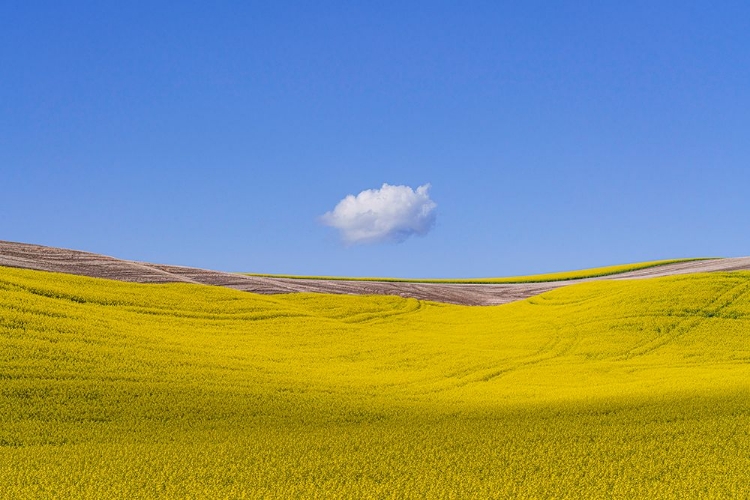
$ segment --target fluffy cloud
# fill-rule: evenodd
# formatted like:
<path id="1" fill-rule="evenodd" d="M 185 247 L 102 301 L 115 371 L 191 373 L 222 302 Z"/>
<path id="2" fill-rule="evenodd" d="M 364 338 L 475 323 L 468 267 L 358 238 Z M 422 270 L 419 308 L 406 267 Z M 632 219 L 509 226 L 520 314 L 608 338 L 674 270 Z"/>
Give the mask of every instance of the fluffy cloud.
<path id="1" fill-rule="evenodd" d="M 436 204 L 431 200 L 428 193 L 430 184 L 420 186 L 415 190 L 408 186 L 394 186 L 384 183 L 381 188 L 362 191 L 357 196 L 349 195 L 339 202 L 333 210 L 323 215 L 321 219 L 324 224 L 338 229 L 344 241 L 349 244 L 377 243 L 382 242 L 402 242 L 412 235 L 426 235 L 434 225 Z"/>

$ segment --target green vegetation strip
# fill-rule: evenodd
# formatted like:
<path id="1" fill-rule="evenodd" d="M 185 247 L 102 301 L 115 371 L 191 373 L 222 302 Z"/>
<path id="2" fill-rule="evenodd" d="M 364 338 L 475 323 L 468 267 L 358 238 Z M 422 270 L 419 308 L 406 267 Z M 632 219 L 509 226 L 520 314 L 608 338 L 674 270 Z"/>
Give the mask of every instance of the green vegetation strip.
<path id="1" fill-rule="evenodd" d="M 473 308 L 383 296 L 304 294 L 264 296 L 218 287 L 185 284 L 145 285 L 0 267 L 0 490 L 6 498 L 359 498 L 749 498 L 750 492 L 750 272 L 697 274 L 653 279 L 577 283 L 522 301 L 495 307 Z"/>
<path id="2" fill-rule="evenodd" d="M 508 284 L 535 283 L 573 280 L 606 276 L 671 264 L 703 260 L 707 260 L 711 258 L 690 258 L 684 259 L 661 260 L 594 268 L 582 270 L 522 276 L 494 278 L 431 279 L 388 278 L 378 277 L 346 277 L 273 274 L 241 273 L 248 276 L 278 278 L 323 280 L 358 281 L 428 283 L 459 284 Z"/>

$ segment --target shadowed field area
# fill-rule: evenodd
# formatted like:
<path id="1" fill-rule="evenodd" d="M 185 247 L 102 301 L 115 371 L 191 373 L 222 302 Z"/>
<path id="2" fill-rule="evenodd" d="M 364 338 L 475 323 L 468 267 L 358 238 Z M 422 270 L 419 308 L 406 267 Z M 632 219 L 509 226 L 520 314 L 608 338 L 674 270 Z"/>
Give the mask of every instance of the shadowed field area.
<path id="1" fill-rule="evenodd" d="M 17 497 L 134 498 L 266 497 L 343 498 L 597 497 L 602 498 L 744 498 L 750 493 L 750 272 L 720 272 L 638 280 L 604 280 L 575 284 L 507 305 L 476 308 L 394 297 L 303 294 L 261 296 L 225 288 L 183 283 L 147 285 L 0 267 L 0 489 Z"/>

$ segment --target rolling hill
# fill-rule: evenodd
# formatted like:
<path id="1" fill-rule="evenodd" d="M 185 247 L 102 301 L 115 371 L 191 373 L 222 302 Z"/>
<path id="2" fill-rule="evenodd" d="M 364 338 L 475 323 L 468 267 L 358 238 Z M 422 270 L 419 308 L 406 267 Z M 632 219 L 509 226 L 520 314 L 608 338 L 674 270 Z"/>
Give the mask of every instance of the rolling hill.
<path id="1" fill-rule="evenodd" d="M 471 307 L 390 296 L 305 293 L 262 295 L 190 282 L 144 284 L 0 266 L 0 490 L 15 498 L 628 498 L 747 498 L 750 488 L 750 271 L 689 274 L 644 279 L 592 280 L 560 286 L 524 300 L 493 307 Z M 150 267 L 139 274 L 170 282 Z M 83 266 L 62 258 L 56 266 Z"/>
<path id="2" fill-rule="evenodd" d="M 497 305 L 524 299 L 578 281 L 594 279 L 632 279 L 705 272 L 750 270 L 750 257 L 721 259 L 684 259 L 639 263 L 578 271 L 521 277 L 451 280 L 397 280 L 386 278 L 362 278 L 302 277 L 238 274 L 179 266 L 129 261 L 87 252 L 13 242 L 0 241 L 0 266 L 5 266 L 65 273 L 139 283 L 185 283 L 215 285 L 262 294 L 278 294 L 308 292 L 362 295 L 389 295 L 466 305 Z"/>

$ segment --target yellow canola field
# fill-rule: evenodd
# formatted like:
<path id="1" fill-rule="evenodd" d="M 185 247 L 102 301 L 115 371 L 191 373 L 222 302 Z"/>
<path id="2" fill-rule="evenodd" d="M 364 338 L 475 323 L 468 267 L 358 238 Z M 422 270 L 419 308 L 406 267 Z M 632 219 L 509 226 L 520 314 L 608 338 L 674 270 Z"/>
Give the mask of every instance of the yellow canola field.
<path id="1" fill-rule="evenodd" d="M 0 496 L 15 498 L 750 498 L 750 272 L 716 273 L 644 280 L 591 282 L 564 287 L 524 301 L 493 307 L 454 306 L 393 297 L 315 295 L 261 296 L 222 288 L 187 284 L 143 285 L 0 267 Z"/>

